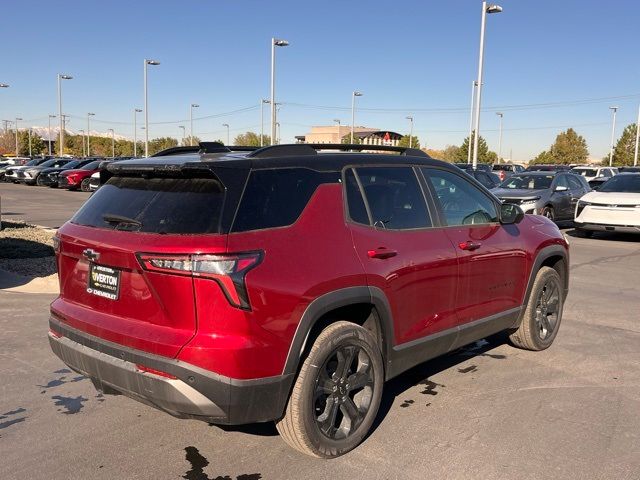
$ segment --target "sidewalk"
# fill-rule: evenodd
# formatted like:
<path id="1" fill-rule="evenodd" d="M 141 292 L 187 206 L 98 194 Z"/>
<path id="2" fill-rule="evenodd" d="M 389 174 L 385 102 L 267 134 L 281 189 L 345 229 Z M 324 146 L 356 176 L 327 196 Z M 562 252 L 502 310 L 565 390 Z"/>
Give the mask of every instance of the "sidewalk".
<path id="1" fill-rule="evenodd" d="M 20 275 L 10 272 L 4 270 L 0 270 L 0 291 L 20 293 L 47 294 L 57 294 L 59 291 L 58 274 L 53 274 L 46 277 L 32 277 Z"/>

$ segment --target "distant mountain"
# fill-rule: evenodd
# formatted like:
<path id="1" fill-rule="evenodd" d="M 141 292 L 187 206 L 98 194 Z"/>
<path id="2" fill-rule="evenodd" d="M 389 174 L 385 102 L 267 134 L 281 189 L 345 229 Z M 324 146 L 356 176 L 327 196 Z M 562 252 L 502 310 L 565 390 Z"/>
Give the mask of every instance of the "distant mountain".
<path id="1" fill-rule="evenodd" d="M 44 141 L 48 141 L 49 131 L 48 127 L 32 126 L 31 129 L 33 133 L 39 135 Z M 107 132 L 91 131 L 90 135 L 93 137 L 102 137 L 111 138 L 111 133 Z M 51 136 L 54 141 L 58 138 L 60 129 L 58 125 L 54 126 L 52 123 L 51 130 Z M 78 131 L 73 129 L 67 128 L 66 132 L 72 135 L 81 135 Z M 117 140 L 130 140 L 128 137 L 116 134 L 113 137 Z M 28 130 L 28 128 L 19 128 L 19 130 Z"/>

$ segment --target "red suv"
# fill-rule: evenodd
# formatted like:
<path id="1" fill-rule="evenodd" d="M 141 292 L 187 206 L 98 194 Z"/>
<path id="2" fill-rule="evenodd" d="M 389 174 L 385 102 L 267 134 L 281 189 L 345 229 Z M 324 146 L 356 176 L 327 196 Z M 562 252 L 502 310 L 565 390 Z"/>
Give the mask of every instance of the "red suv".
<path id="1" fill-rule="evenodd" d="M 51 306 L 49 339 L 54 352 L 72 369 L 91 378 L 97 389 L 108 394 L 123 394 L 177 416 L 222 424 L 274 421 L 285 442 L 304 453 L 325 458 L 341 455 L 357 446 L 367 434 L 377 414 L 385 381 L 420 363 L 500 331 L 507 331 L 514 345 L 535 351 L 549 347 L 557 334 L 568 289 L 569 246 L 555 224 L 542 216 L 525 216 L 517 205 L 504 204 L 457 167 L 432 159 L 418 150 L 364 145 L 281 145 L 248 152 L 234 152 L 207 144 L 198 152 L 184 148 L 155 157 L 112 163 L 106 169 L 111 177 L 57 233 L 56 247 L 61 293 Z M 331 149 L 391 150 L 397 154 L 327 152 Z"/>

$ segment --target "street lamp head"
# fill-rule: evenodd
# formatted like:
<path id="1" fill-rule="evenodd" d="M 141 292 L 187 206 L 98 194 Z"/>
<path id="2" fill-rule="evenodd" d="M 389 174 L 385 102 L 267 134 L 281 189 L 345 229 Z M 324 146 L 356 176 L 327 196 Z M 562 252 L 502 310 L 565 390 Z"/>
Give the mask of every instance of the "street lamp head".
<path id="1" fill-rule="evenodd" d="M 617 109 L 620 107 L 616 106 L 611 106 L 608 108 L 614 111 L 614 112 L 618 110 Z"/>
<path id="2" fill-rule="evenodd" d="M 487 14 L 500 13 L 503 11 L 502 7 L 498 5 L 488 5 L 486 9 Z"/>
<path id="3" fill-rule="evenodd" d="M 353 91 L 353 96 L 358 97 L 364 95 L 361 92 L 357 91 Z"/>
<path id="4" fill-rule="evenodd" d="M 179 125 L 181 126 L 178 126 L 179 129 L 185 130 L 185 126 Z"/>
<path id="5" fill-rule="evenodd" d="M 49 114 L 48 117 L 51 118 L 57 118 L 57 115 L 53 115 Z"/>
<path id="6" fill-rule="evenodd" d="M 271 102 L 270 100 L 266 99 L 262 99 L 262 103 L 266 104 L 270 104 Z"/>
<path id="7" fill-rule="evenodd" d="M 90 112 L 86 114 L 89 116 L 95 116 L 95 113 Z"/>
<path id="8" fill-rule="evenodd" d="M 413 116 L 409 116 L 405 117 L 406 119 L 412 121 L 414 120 Z"/>
<path id="9" fill-rule="evenodd" d="M 496 115 L 502 118 L 504 114 L 501 112 L 496 112 Z"/>
<path id="10" fill-rule="evenodd" d="M 73 76 L 63 74 L 59 74 L 60 78 L 64 80 L 68 80 L 73 79 Z"/>
<path id="11" fill-rule="evenodd" d="M 140 113 L 144 110 L 136 108 L 133 110 L 137 113 Z"/>
<path id="12" fill-rule="evenodd" d="M 160 65 L 160 62 L 156 60 L 154 60 L 146 59 L 145 61 L 147 65 Z"/>
<path id="13" fill-rule="evenodd" d="M 18 121 L 22 121 L 23 119 L 24 118 L 16 117 L 15 120 Z"/>
<path id="14" fill-rule="evenodd" d="M 198 108 L 199 106 L 198 104 L 192 103 L 191 106 L 193 108 Z"/>
<path id="15" fill-rule="evenodd" d="M 225 123 L 221 125 L 224 127 L 229 127 L 229 124 Z"/>
<path id="16" fill-rule="evenodd" d="M 289 45 L 289 42 L 286 40 L 273 38 L 273 43 L 275 46 L 284 47 Z"/>
<path id="17" fill-rule="evenodd" d="M 9 88 L 9 85 L 8 84 L 0 83 L 0 88 Z"/>

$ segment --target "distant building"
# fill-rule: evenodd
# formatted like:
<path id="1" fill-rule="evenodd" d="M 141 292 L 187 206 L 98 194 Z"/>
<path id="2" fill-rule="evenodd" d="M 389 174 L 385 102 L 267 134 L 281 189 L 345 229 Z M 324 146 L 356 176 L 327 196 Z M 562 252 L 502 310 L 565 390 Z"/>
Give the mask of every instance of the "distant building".
<path id="1" fill-rule="evenodd" d="M 298 142 L 311 143 L 342 143 L 342 138 L 350 134 L 351 130 L 350 126 L 338 125 L 332 126 L 312 126 L 310 132 L 304 135 L 295 137 Z M 357 139 L 363 144 L 370 145 L 382 145 L 397 146 L 403 135 L 389 130 L 381 130 L 376 128 L 358 127 L 354 127 L 354 140 Z"/>

